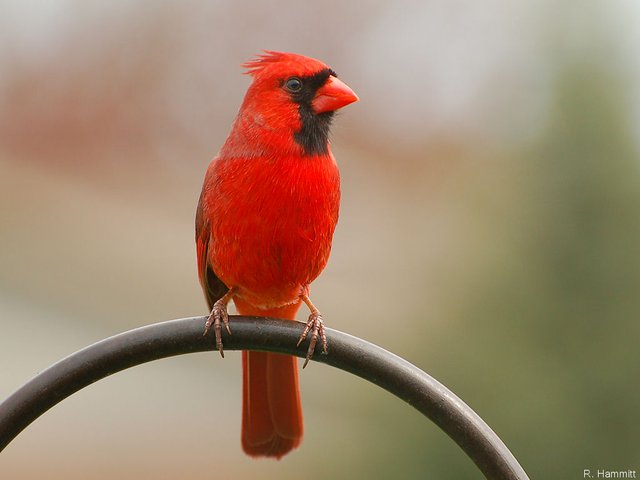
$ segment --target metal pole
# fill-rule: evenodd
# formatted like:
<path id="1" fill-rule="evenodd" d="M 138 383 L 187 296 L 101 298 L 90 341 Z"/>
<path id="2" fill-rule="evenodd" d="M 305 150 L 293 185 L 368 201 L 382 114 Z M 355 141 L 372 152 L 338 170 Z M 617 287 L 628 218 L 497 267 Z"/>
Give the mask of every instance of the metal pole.
<path id="1" fill-rule="evenodd" d="M 478 415 L 451 391 L 420 369 L 390 352 L 356 337 L 327 328 L 326 333 L 329 344 L 329 355 L 314 354 L 313 360 L 345 370 L 378 385 L 411 405 L 430 419 L 452 438 L 474 462 L 488 479 L 505 480 L 528 480 L 528 476 L 502 441 Z M 139 364 L 171 356 L 216 349 L 213 335 L 202 337 L 206 317 L 195 317 L 158 323 L 119 334 L 85 348 L 58 362 L 29 381 L 0 404 L 0 451 L 34 420 L 59 402 L 88 385 L 114 373 Z M 283 353 L 304 357 L 306 353 L 306 346 L 295 347 L 303 327 L 301 323 L 283 320 L 236 316 L 229 318 L 233 335 L 223 337 L 225 350 L 259 350 Z"/>

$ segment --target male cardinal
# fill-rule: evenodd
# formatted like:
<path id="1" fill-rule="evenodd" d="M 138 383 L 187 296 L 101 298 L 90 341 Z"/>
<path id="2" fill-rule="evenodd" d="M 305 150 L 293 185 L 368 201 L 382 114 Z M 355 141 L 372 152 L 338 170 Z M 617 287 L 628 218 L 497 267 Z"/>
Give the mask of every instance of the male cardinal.
<path id="1" fill-rule="evenodd" d="M 227 140 L 207 169 L 196 215 L 196 237 L 199 278 L 211 311 L 205 329 L 205 335 L 213 325 L 218 350 L 223 355 L 221 333 L 223 325 L 230 334 L 227 306 L 232 299 L 239 314 L 294 320 L 302 301 L 307 305 L 311 313 L 298 345 L 310 334 L 310 342 L 304 367 L 313 354 L 318 338 L 326 354 L 327 344 L 321 315 L 309 298 L 309 286 L 326 265 L 338 216 L 340 195 L 339 172 L 328 141 L 330 124 L 336 110 L 358 100 L 356 94 L 324 63 L 301 55 L 268 51 L 243 65 L 253 78 Z M 291 356 L 264 352 L 243 351 L 242 447 L 248 455 L 280 458 L 301 443 L 303 425 L 298 380 L 297 359 Z"/>

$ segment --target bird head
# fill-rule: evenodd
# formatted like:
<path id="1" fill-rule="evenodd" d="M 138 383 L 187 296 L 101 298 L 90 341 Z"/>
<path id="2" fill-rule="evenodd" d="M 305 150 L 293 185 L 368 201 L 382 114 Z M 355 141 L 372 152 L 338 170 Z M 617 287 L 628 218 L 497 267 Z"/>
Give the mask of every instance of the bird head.
<path id="1" fill-rule="evenodd" d="M 325 64 L 317 60 L 297 54 L 268 51 L 243 65 L 247 69 L 246 73 L 253 77 L 253 81 L 247 92 L 234 127 L 242 137 L 242 142 L 253 144 L 260 151 L 267 149 L 277 149 L 296 150 L 305 155 L 322 155 L 328 152 L 328 138 L 330 125 L 335 111 L 358 100 L 357 96 L 345 83 L 338 79 L 337 74 Z"/>

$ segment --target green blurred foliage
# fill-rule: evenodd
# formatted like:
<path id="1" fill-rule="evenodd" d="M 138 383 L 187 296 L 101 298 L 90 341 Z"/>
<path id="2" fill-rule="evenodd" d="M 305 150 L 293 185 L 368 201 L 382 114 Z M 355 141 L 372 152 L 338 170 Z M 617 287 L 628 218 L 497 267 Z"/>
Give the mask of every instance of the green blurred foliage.
<path id="1" fill-rule="evenodd" d="M 533 478 L 574 478 L 582 476 L 582 468 L 636 468 L 640 451 L 636 433 L 640 424 L 640 356 L 638 347 L 640 308 L 640 166 L 629 127 L 629 113 L 619 80 L 593 62 L 574 61 L 562 66 L 554 87 L 554 106 L 547 126 L 532 148 L 511 153 L 496 174 L 511 187 L 494 190 L 485 184 L 496 171 L 478 176 L 468 192 L 469 216 L 484 224 L 472 227 L 469 247 L 491 258 L 462 272 L 473 279 L 452 278 L 448 280 L 465 288 L 456 292 L 458 302 L 452 321 L 458 326 L 438 341 L 443 347 L 420 358 L 420 364 L 432 366 L 436 361 L 438 375 L 482 414 L 507 443 Z M 402 462 L 415 479 L 421 468 L 442 473 L 438 478 L 478 478 L 471 469 L 463 470 L 454 457 L 441 453 L 441 447 L 425 448 L 423 457 L 410 449 Z M 416 321 L 422 328 L 416 337 L 430 337 L 430 325 Z"/>

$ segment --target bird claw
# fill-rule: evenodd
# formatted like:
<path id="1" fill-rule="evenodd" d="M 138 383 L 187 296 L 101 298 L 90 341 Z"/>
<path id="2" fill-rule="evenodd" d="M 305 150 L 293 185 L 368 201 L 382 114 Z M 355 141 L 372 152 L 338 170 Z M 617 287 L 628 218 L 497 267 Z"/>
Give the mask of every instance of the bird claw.
<path id="1" fill-rule="evenodd" d="M 227 302 L 222 298 L 214 303 L 212 310 L 205 325 L 203 336 L 207 335 L 212 326 L 215 332 L 216 346 L 222 357 L 224 358 L 224 353 L 222 339 L 222 326 L 223 324 L 228 334 L 231 335 L 231 331 L 229 325 L 227 306 Z"/>
<path id="2" fill-rule="evenodd" d="M 306 325 L 300 337 L 296 346 L 300 346 L 310 332 L 311 332 L 309 344 L 305 361 L 302 368 L 305 368 L 312 357 L 319 337 L 322 345 L 322 354 L 328 354 L 327 340 L 325 334 L 322 316 L 319 312 L 315 311 L 310 314 Z"/>

